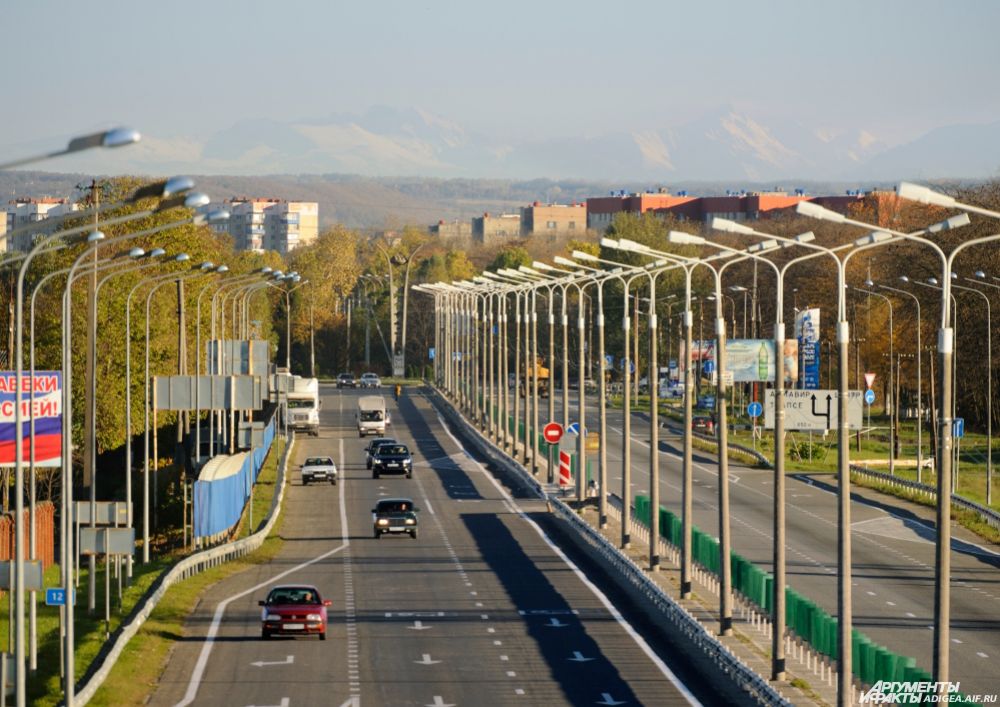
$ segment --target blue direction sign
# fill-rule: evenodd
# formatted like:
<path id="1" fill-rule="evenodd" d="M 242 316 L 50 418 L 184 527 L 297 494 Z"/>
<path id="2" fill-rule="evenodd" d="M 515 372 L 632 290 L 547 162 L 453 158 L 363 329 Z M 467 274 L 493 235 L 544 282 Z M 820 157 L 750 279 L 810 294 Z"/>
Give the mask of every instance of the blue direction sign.
<path id="1" fill-rule="evenodd" d="M 430 360 L 434 360 L 436 356 L 436 352 L 435 347 L 430 347 L 428 351 L 428 357 Z"/>
<path id="2" fill-rule="evenodd" d="M 762 414 L 763 410 L 761 403 L 755 401 L 750 403 L 747 407 L 747 411 L 749 416 L 753 418 L 759 417 Z"/>
<path id="3" fill-rule="evenodd" d="M 867 389 L 864 394 L 864 400 L 866 404 L 870 406 L 875 402 L 876 396 L 875 392 L 871 389 Z"/>
<path id="4" fill-rule="evenodd" d="M 714 372 L 715 368 L 715 362 L 712 360 L 704 361 L 702 368 L 705 374 L 710 375 Z"/>
<path id="5" fill-rule="evenodd" d="M 47 588 L 46 591 L 45 603 L 49 606 L 64 606 L 66 602 L 67 593 L 65 589 L 61 588 Z"/>
<path id="6" fill-rule="evenodd" d="M 566 429 L 566 434 L 580 435 L 580 426 L 579 422 L 572 422 Z M 586 435 L 586 431 L 584 428 L 584 435 Z"/>
<path id="7" fill-rule="evenodd" d="M 955 418 L 953 422 L 953 438 L 960 438 L 964 437 L 964 418 Z"/>

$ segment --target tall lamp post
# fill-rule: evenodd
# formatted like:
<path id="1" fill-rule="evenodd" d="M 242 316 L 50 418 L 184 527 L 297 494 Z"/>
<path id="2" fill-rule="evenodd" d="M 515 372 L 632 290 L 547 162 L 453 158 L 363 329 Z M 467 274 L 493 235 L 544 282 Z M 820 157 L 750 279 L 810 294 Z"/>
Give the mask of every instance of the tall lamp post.
<path id="1" fill-rule="evenodd" d="M 879 283 L 878 287 L 910 298 L 914 301 L 916 309 L 916 355 L 917 377 L 917 477 L 918 484 L 922 481 L 923 460 L 922 432 L 923 422 L 922 379 L 921 350 L 921 310 L 919 298 L 909 291 Z M 865 284 L 871 287 L 873 283 L 869 280 Z M 901 375 L 897 366 L 897 376 Z"/>
<path id="2" fill-rule="evenodd" d="M 940 371 L 942 392 L 940 401 L 937 524 L 935 583 L 934 658 L 933 672 L 935 682 L 948 682 L 950 641 L 950 596 L 951 508 L 952 394 L 952 374 L 954 347 L 954 333 L 949 305 L 951 265 L 957 255 L 967 248 L 996 240 L 999 236 L 972 239 L 961 244 L 946 255 L 937 244 L 919 236 L 881 228 L 831 211 L 811 202 L 803 201 L 795 207 L 798 213 L 820 219 L 867 229 L 875 228 L 868 238 L 874 243 L 905 240 L 921 243 L 931 248 L 941 261 L 943 286 L 938 349 L 941 362 Z M 933 232 L 937 227 L 941 230 L 967 224 L 969 220 L 967 215 L 963 214 L 917 233 Z M 929 199 L 931 192 L 915 194 L 912 189 L 904 189 L 905 182 L 898 189 L 899 196 L 903 198 L 918 196 Z M 843 674 L 837 693 L 845 700 L 849 683 L 845 684 Z M 841 379 L 846 379 L 846 354 L 842 359 Z M 954 199 L 946 198 L 950 203 L 938 205 L 958 206 Z M 847 650 L 851 648 L 848 635 Z M 970 208 L 977 212 L 983 210 Z"/>
<path id="3" fill-rule="evenodd" d="M 889 308 L 889 367 L 890 373 L 888 383 L 889 394 L 886 400 L 891 400 L 890 409 L 890 418 L 889 422 L 890 432 L 889 473 L 894 476 L 895 470 L 896 433 L 894 423 L 894 414 L 898 420 L 897 401 L 892 400 L 893 381 L 893 348 L 894 344 L 893 327 L 893 309 L 891 300 L 886 296 L 872 290 L 874 283 L 869 279 L 864 282 L 868 289 L 854 287 L 856 291 L 884 300 Z"/>

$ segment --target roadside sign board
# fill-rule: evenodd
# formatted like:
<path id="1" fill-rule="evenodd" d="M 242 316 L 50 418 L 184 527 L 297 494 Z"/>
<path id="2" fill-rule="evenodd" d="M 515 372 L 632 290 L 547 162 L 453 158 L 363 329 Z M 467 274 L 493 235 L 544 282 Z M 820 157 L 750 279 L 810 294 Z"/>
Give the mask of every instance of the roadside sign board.
<path id="1" fill-rule="evenodd" d="M 557 422 L 549 422 L 543 429 L 543 435 L 546 441 L 551 444 L 557 444 L 561 439 L 563 435 L 563 427 Z"/>
<path id="2" fill-rule="evenodd" d="M 703 374 L 710 375 L 714 372 L 715 368 L 715 362 L 710 359 L 703 362 L 702 370 L 703 369 Z"/>
<path id="3" fill-rule="evenodd" d="M 876 396 L 875 391 L 869 388 L 869 389 L 865 391 L 864 396 L 864 400 L 866 404 L 870 406 L 875 402 Z"/>
<path id="4" fill-rule="evenodd" d="M 748 404 L 747 409 L 748 415 L 754 418 L 758 417 L 762 414 L 763 408 L 760 402 L 755 401 Z"/>
<path id="5" fill-rule="evenodd" d="M 91 527 L 82 527 L 80 531 L 80 553 L 84 555 L 95 555 L 99 554 L 114 555 L 131 555 L 134 549 L 135 541 L 135 528 Z"/>
<path id="6" fill-rule="evenodd" d="M 955 418 L 953 422 L 953 438 L 960 438 L 964 437 L 964 418 Z"/>
<path id="7" fill-rule="evenodd" d="M 55 588 L 47 588 L 46 590 L 45 602 L 47 606 L 66 606 L 68 593 L 65 589 L 61 587 Z"/>
<path id="8" fill-rule="evenodd" d="M 871 389 L 873 385 L 877 375 L 873 372 L 866 372 L 864 375 L 865 384 L 868 389 Z"/>
<path id="9" fill-rule="evenodd" d="M 821 432 L 838 428 L 838 392 L 834 390 L 789 389 L 784 392 L 785 430 L 817 431 Z M 847 392 L 848 429 L 857 430 L 862 428 L 863 414 L 863 401 L 861 391 L 854 390 Z M 764 408 L 766 429 L 774 429 L 775 394 L 773 389 L 767 391 Z"/>
<path id="10" fill-rule="evenodd" d="M 430 347 L 428 350 L 428 356 L 429 360 L 435 360 L 436 354 L 436 352 L 435 347 Z"/>
<path id="11" fill-rule="evenodd" d="M 573 422 L 565 429 L 566 433 L 574 435 L 580 435 L 580 426 L 579 422 Z M 584 429 L 584 435 L 586 432 Z"/>
<path id="12" fill-rule="evenodd" d="M 571 483 L 571 467 L 570 454 L 564 451 L 560 450 L 559 455 L 559 486 L 569 486 Z"/>
<path id="13" fill-rule="evenodd" d="M 24 574 L 24 587 L 26 591 L 41 591 L 44 589 L 43 580 L 43 572 L 41 560 L 23 560 Z M 13 589 L 14 567 L 15 561 L 11 560 L 0 561 L 0 588 L 5 589 Z"/>

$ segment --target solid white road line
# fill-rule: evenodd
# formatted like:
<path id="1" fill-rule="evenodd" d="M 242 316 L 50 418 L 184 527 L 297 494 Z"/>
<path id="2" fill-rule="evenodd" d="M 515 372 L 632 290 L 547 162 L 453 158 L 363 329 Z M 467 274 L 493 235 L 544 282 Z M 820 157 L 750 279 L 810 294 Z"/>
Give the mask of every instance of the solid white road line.
<path id="1" fill-rule="evenodd" d="M 466 456 L 493 485 L 515 511 L 542 539 L 550 548 L 571 570 L 578 578 L 601 602 L 615 620 L 662 673 L 687 700 L 693 706 L 702 707 L 700 702 L 659 657 L 642 637 L 620 613 L 602 591 L 589 580 L 586 576 L 534 521 L 526 515 L 498 481 L 474 458 L 468 452 L 464 452 L 464 447 L 454 435 L 444 418 L 438 413 L 438 420 L 449 437 L 462 449 Z"/>
<path id="2" fill-rule="evenodd" d="M 230 596 L 218 604 L 184 697 L 175 707 L 185 707 L 191 704 L 195 699 L 212 651 L 219 627 L 227 607 L 232 602 L 262 589 L 287 576 L 336 554 L 348 547 L 349 543 L 347 531 L 346 509 L 344 491 L 345 484 L 341 483 L 339 487 L 339 500 L 342 528 L 344 529 L 343 542 L 337 547 L 280 573 L 250 588 Z"/>

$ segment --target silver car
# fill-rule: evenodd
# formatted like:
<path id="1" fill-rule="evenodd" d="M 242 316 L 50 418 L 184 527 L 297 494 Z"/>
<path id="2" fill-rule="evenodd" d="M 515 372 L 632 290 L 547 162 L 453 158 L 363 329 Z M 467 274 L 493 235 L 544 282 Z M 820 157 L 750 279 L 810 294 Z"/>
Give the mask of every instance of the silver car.
<path id="1" fill-rule="evenodd" d="M 369 372 L 361 375 L 359 383 L 359 386 L 363 388 L 381 388 L 381 381 L 378 375 Z"/>

